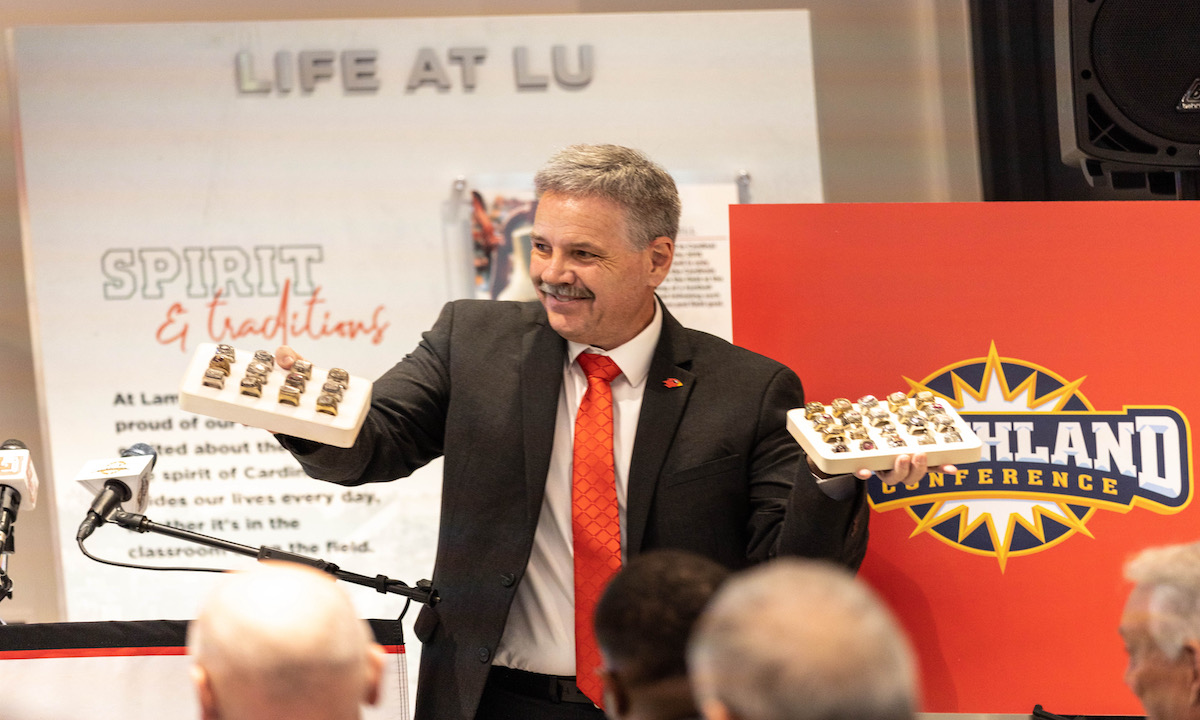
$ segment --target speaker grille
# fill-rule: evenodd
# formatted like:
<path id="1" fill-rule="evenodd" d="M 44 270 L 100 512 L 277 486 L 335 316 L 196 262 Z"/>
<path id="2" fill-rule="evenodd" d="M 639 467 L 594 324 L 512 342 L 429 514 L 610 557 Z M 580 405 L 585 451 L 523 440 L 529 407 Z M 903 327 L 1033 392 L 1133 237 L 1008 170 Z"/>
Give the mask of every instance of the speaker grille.
<path id="1" fill-rule="evenodd" d="M 1092 144 L 1099 148 L 1118 151 L 1145 154 L 1154 154 L 1157 150 L 1156 146 L 1143 142 L 1112 119 L 1104 110 L 1094 96 L 1089 93 L 1087 102 L 1088 137 Z"/>
<path id="2" fill-rule="evenodd" d="M 1184 112 L 1176 108 L 1200 75 L 1200 3 L 1193 0 L 1106 0 L 1097 10 L 1090 45 L 1096 79 L 1120 111 L 1144 129 L 1169 140 L 1182 143 L 1200 143 L 1200 111 Z"/>

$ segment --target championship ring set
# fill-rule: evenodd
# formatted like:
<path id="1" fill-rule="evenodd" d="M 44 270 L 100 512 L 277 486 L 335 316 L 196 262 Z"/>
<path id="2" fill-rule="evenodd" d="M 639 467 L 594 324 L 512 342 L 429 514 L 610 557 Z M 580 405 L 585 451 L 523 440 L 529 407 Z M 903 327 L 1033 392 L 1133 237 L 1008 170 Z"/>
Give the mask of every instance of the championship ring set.
<path id="1" fill-rule="evenodd" d="M 187 411 L 340 447 L 352 446 L 366 416 L 371 396 L 372 382 L 349 374 L 341 368 L 322 369 L 305 360 L 297 360 L 288 372 L 277 366 L 273 355 L 266 350 L 250 351 L 208 343 L 199 346 L 183 378 L 179 401 L 180 408 Z"/>
<path id="2" fill-rule="evenodd" d="M 893 393 L 882 401 L 868 394 L 853 402 L 846 398 L 835 399 L 829 406 L 816 401 L 788 412 L 787 428 L 819 469 L 828 474 L 850 473 L 862 468 L 878 471 L 892 469 L 897 455 L 924 452 L 928 458 L 929 467 L 978 461 L 982 455 L 982 442 L 949 404 L 928 391 L 922 391 L 911 397 L 901 392 Z"/>

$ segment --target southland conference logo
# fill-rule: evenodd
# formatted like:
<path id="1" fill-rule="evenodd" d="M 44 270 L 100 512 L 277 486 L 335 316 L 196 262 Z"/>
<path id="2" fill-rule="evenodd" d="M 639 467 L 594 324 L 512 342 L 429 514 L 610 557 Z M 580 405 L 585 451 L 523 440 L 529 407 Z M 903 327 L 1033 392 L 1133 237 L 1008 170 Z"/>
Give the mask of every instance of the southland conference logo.
<path id="1" fill-rule="evenodd" d="M 910 537 L 925 533 L 965 552 L 996 558 L 1003 573 L 1009 559 L 1050 549 L 1078 533 L 1093 537 L 1086 525 L 1098 509 L 1125 514 L 1136 508 L 1163 514 L 1179 513 L 1191 500 L 1191 454 L 1187 420 L 1176 408 L 1158 406 L 1127 406 L 1120 411 L 1097 411 L 1079 389 L 1087 376 L 1072 381 L 1033 363 L 999 356 L 993 343 L 986 358 L 967 360 L 944 367 L 919 382 L 904 378 L 913 393 L 927 389 L 953 405 L 983 443 L 981 461 L 960 466 L 956 475 L 931 472 L 917 484 L 889 487 L 871 483 L 869 494 L 872 507 L 880 512 L 904 508 L 917 523 Z"/>

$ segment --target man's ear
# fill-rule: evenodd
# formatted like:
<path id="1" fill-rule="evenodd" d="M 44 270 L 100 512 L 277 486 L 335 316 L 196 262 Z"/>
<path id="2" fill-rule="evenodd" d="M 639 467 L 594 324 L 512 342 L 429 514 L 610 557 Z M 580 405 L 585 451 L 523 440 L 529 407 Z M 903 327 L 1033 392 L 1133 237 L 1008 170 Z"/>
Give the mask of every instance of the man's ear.
<path id="1" fill-rule="evenodd" d="M 604 709 L 607 717 L 613 720 L 618 720 L 627 716 L 630 710 L 630 699 L 627 688 L 618 674 L 606 668 L 601 668 L 596 671 L 602 681 L 604 701 Z"/>
<path id="2" fill-rule="evenodd" d="M 367 676 L 363 701 L 367 706 L 374 706 L 378 704 L 381 694 L 383 670 L 386 662 L 386 653 L 380 645 L 374 643 L 369 649 L 367 661 Z"/>
<path id="3" fill-rule="evenodd" d="M 651 266 L 651 284 L 657 288 L 663 281 L 669 272 L 673 260 L 674 248 L 674 241 L 666 236 L 658 236 L 651 241 L 648 249 Z"/>
<path id="4" fill-rule="evenodd" d="M 1194 706 L 1200 706 L 1200 640 L 1187 640 L 1181 650 L 1181 661 L 1186 663 L 1189 675 L 1189 702 Z"/>
<path id="5" fill-rule="evenodd" d="M 211 683 L 210 677 L 204 668 L 194 663 L 190 668 L 189 673 L 200 707 L 202 720 L 219 720 L 220 717 Z"/>

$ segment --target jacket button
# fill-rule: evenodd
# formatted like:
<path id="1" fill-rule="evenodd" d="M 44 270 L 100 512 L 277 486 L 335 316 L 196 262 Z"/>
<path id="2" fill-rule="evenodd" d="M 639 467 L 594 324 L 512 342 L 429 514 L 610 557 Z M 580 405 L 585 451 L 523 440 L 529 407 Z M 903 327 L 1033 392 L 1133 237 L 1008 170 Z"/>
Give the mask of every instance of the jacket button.
<path id="1" fill-rule="evenodd" d="M 514 573 L 503 573 L 501 576 L 501 584 L 505 587 L 510 587 L 514 585 L 516 579 Z"/>
<path id="2" fill-rule="evenodd" d="M 478 650 L 478 657 L 481 663 L 485 663 L 489 662 L 491 658 L 490 650 L 486 647 L 480 647 Z"/>

